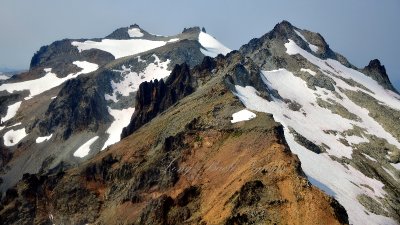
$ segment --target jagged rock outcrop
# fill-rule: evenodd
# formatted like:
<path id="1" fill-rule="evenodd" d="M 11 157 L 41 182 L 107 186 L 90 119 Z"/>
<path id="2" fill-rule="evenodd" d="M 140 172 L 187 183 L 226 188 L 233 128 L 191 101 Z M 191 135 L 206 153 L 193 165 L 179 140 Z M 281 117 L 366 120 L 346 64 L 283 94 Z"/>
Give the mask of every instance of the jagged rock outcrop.
<path id="1" fill-rule="evenodd" d="M 122 130 L 121 138 L 124 138 L 131 134 L 146 123 L 184 97 L 192 93 L 195 89 L 195 81 L 192 77 L 188 65 L 183 64 L 181 65 L 176 65 L 168 78 L 165 82 L 163 80 L 157 81 L 145 82 L 140 85 L 136 97 L 135 113 L 133 115 L 130 124 Z"/>
<path id="2" fill-rule="evenodd" d="M 386 89 L 391 90 L 397 93 L 399 92 L 395 89 L 390 81 L 385 69 L 384 65 L 381 65 L 381 62 L 377 59 L 373 59 L 375 60 L 371 60 L 368 65 L 361 70 L 363 73 L 369 76 L 375 80 Z"/>
<path id="3" fill-rule="evenodd" d="M 131 134 L 143 125 L 173 105 L 181 99 L 194 92 L 199 83 L 203 83 L 210 79 L 209 74 L 216 66 L 216 61 L 209 57 L 205 57 L 202 63 L 194 67 L 193 72 L 191 72 L 189 66 L 185 63 L 181 65 L 176 65 L 170 75 L 165 82 L 163 80 L 157 81 L 145 82 L 140 85 L 136 97 L 135 113 L 132 116 L 130 124 L 122 130 L 121 138 L 124 138 Z"/>

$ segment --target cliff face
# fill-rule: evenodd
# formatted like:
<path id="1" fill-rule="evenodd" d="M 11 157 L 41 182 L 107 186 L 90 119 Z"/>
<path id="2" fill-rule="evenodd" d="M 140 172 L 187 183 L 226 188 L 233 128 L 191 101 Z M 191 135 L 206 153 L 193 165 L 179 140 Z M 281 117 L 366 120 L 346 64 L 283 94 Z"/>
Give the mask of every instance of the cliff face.
<path id="1" fill-rule="evenodd" d="M 45 224 L 49 223 L 62 224 L 233 224 L 317 224 L 321 221 L 331 224 L 348 224 L 346 211 L 333 199 L 311 185 L 304 176 L 298 158 L 291 153 L 284 139 L 282 126 L 275 122 L 270 114 L 256 113 L 256 117 L 248 121 L 231 123 L 232 114 L 242 110 L 243 106 L 226 86 L 226 74 L 233 75 L 238 72 L 238 66 L 248 73 L 252 63 L 237 54 L 231 54 L 226 58 L 205 61 L 207 65 L 215 65 L 215 69 L 209 70 L 193 69 L 189 71 L 185 65 L 175 67 L 176 76 L 172 76 L 164 85 L 181 84 L 193 79 L 193 73 L 203 78 L 196 91 L 182 98 L 172 107 L 166 108 L 154 118 L 118 143 L 77 168 L 63 172 L 55 172 L 44 176 L 28 175 L 13 189 L 8 191 L 2 202 L 0 214 L 2 224 L 28 224 L 32 223 Z M 162 89 L 153 87 L 151 94 Z"/>

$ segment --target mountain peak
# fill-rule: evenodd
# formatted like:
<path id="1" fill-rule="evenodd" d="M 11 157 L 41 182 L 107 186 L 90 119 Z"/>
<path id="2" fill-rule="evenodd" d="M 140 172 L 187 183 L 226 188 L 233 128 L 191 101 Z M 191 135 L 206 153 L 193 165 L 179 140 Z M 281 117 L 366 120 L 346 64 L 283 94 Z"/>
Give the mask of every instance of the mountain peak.
<path id="1" fill-rule="evenodd" d="M 275 25 L 274 29 L 280 29 L 284 28 L 287 29 L 291 29 L 295 28 L 290 22 L 286 20 L 282 20 L 281 22 Z"/>
<path id="2" fill-rule="evenodd" d="M 393 86 L 390 81 L 388 76 L 386 72 L 385 66 L 381 64 L 381 62 L 377 59 L 372 59 L 367 66 L 362 69 L 362 72 L 375 80 L 381 85 L 385 88 L 393 91 L 397 93 L 399 93 L 398 92 Z"/>
<path id="3" fill-rule="evenodd" d="M 129 28 L 137 28 L 141 29 L 141 28 L 138 24 L 134 23 L 134 24 L 129 26 Z"/>
<path id="4" fill-rule="evenodd" d="M 201 30 L 200 27 L 196 26 L 195 27 L 183 28 L 185 29 L 181 32 L 184 33 L 190 33 L 194 32 L 196 33 L 200 33 Z"/>
<path id="5" fill-rule="evenodd" d="M 104 38 L 108 39 L 112 39 L 123 40 L 134 38 L 140 38 L 147 34 L 148 34 L 148 32 L 142 29 L 139 25 L 135 23 L 136 24 L 131 25 L 128 27 L 123 27 L 118 29 L 114 31 L 109 35 Z"/>
<path id="6" fill-rule="evenodd" d="M 379 60 L 380 59 L 374 59 L 370 61 L 368 65 L 368 66 L 365 67 L 374 68 L 380 70 L 386 71 L 384 66 L 383 66 Z"/>

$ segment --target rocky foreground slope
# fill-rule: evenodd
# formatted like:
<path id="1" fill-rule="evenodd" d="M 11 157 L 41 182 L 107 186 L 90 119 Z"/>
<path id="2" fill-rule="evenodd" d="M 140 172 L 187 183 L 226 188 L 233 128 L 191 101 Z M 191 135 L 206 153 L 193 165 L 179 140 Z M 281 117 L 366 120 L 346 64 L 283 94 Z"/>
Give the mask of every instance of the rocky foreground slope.
<path id="1" fill-rule="evenodd" d="M 332 50 L 320 34 L 297 28 L 284 20 L 270 32 L 227 54 L 230 50 L 199 28 L 186 29 L 179 35 L 168 37 L 152 35 L 136 25 L 119 29 L 104 39 L 59 41 L 43 48 L 33 57 L 30 71 L 0 82 L 1 127 L 2 183 L 3 196 L 0 207 L 0 219 L 3 224 L 274 224 L 397 224 L 400 220 L 400 130 L 397 122 L 400 115 L 400 96 L 390 83 L 384 67 L 378 60 L 373 60 L 364 68 L 356 68 L 346 58 Z M 52 81 L 50 86 L 39 85 L 44 81 Z"/>

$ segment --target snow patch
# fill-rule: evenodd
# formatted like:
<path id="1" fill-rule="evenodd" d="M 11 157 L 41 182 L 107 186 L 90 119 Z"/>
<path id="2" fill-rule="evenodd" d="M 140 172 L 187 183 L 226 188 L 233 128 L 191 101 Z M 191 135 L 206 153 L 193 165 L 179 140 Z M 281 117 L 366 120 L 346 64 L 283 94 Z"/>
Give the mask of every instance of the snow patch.
<path id="1" fill-rule="evenodd" d="M 9 76 L 5 75 L 0 73 L 0 80 L 6 80 L 10 78 Z"/>
<path id="2" fill-rule="evenodd" d="M 20 122 L 17 123 L 10 126 L 9 127 L 9 128 L 17 126 L 23 124 Z"/>
<path id="3" fill-rule="evenodd" d="M 171 72 L 168 68 L 168 64 L 171 63 L 169 59 L 163 62 L 155 55 L 153 55 L 154 59 L 154 62 L 149 64 L 144 70 L 138 73 L 131 71 L 131 67 L 127 68 L 126 66 L 122 66 L 122 70 L 115 70 L 115 72 L 121 72 L 122 80 L 118 82 L 111 81 L 111 85 L 113 89 L 113 93 L 110 95 L 105 93 L 105 99 L 115 101 L 113 102 L 118 102 L 117 96 L 120 95 L 125 96 L 129 96 L 129 94 L 138 90 L 139 86 L 142 82 L 156 80 L 154 79 L 160 80 L 168 76 Z"/>
<path id="4" fill-rule="evenodd" d="M 362 153 L 362 155 L 366 157 L 368 159 L 374 162 L 377 162 L 377 160 L 373 158 L 366 154 Z"/>
<path id="5" fill-rule="evenodd" d="M 244 109 L 240 111 L 232 114 L 233 120 L 232 118 L 231 123 L 236 123 L 242 121 L 247 121 L 252 119 L 256 117 L 256 114 L 246 109 Z"/>
<path id="6" fill-rule="evenodd" d="M 179 38 L 173 38 L 167 41 L 169 43 L 176 42 L 180 40 Z"/>
<path id="7" fill-rule="evenodd" d="M 232 51 L 232 50 L 228 48 L 221 43 L 213 37 L 210 35 L 204 32 L 200 32 L 199 37 L 199 41 L 200 43 L 204 49 L 200 48 L 200 50 L 204 55 L 212 57 L 216 57 L 218 54 L 222 54 L 225 55 L 230 52 Z"/>
<path id="8" fill-rule="evenodd" d="M 119 110 L 108 107 L 108 111 L 110 114 L 114 119 L 114 120 L 106 132 L 107 134 L 108 132 L 109 136 L 102 149 L 103 150 L 109 146 L 116 143 L 121 140 L 120 139 L 120 135 L 121 133 L 123 128 L 129 125 L 130 121 L 131 118 L 135 110 L 135 108 L 130 108 Z"/>
<path id="9" fill-rule="evenodd" d="M 27 136 L 27 133 L 25 132 L 25 128 L 21 128 L 23 129 L 15 130 L 10 130 L 5 133 L 3 137 L 5 147 L 6 146 L 13 146 L 20 142 L 23 138 Z"/>
<path id="10" fill-rule="evenodd" d="M 130 28 L 129 30 L 128 28 L 128 33 L 130 37 L 134 38 L 143 37 L 144 35 L 139 28 Z"/>
<path id="11" fill-rule="evenodd" d="M 92 138 L 85 143 L 74 152 L 73 156 L 82 158 L 88 155 L 90 151 L 90 147 L 99 137 L 100 136 L 96 136 Z"/>
<path id="12" fill-rule="evenodd" d="M 45 141 L 47 141 L 51 139 L 53 134 L 51 134 L 48 136 L 39 137 L 36 139 L 36 143 L 41 143 Z"/>
<path id="13" fill-rule="evenodd" d="M 40 78 L 16 83 L 10 83 L 4 84 L 0 86 L 0 91 L 6 91 L 10 93 L 17 91 L 29 90 L 30 94 L 25 100 L 31 99 L 31 98 L 44 92 L 60 85 L 67 80 L 75 78 L 80 75 L 92 72 L 98 69 L 98 65 L 96 64 L 84 61 L 76 61 L 72 63 L 74 64 L 82 69 L 80 72 L 67 75 L 66 77 L 60 78 L 48 68 L 44 69 L 46 73 L 46 75 Z"/>
<path id="14" fill-rule="evenodd" d="M 19 109 L 22 102 L 20 101 L 8 106 L 7 113 L 4 117 L 1 118 L 1 123 L 3 123 L 9 120 L 15 116 L 18 110 Z"/>
<path id="15" fill-rule="evenodd" d="M 75 41 L 70 44 L 77 47 L 80 52 L 87 50 L 94 49 L 99 49 L 108 52 L 113 55 L 116 59 L 119 58 L 131 55 L 133 55 L 153 49 L 163 46 L 168 42 L 164 41 L 154 41 L 142 39 L 118 40 L 104 39 L 99 42 L 89 40 L 84 42 L 79 42 Z"/>
<path id="16" fill-rule="evenodd" d="M 316 72 L 312 71 L 313 70 L 301 68 L 300 71 L 304 72 L 308 72 L 310 74 L 314 76 L 316 75 Z"/>

